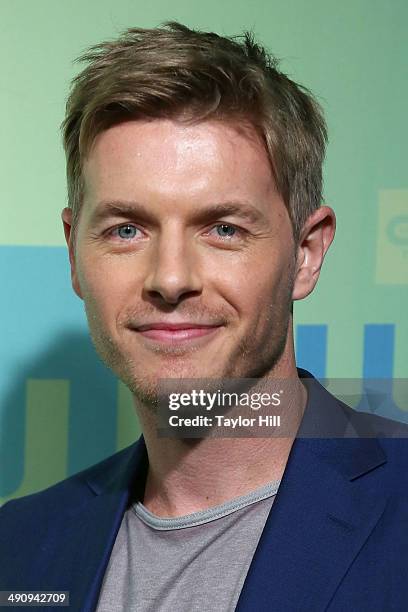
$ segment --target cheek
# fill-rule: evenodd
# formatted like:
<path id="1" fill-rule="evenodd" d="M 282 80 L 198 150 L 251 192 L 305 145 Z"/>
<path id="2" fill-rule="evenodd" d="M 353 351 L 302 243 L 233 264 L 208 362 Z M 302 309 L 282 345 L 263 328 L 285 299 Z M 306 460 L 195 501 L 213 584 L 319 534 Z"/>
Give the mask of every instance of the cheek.
<path id="1" fill-rule="evenodd" d="M 281 312 L 286 311 L 290 298 L 292 286 L 293 264 L 289 260 L 268 257 L 249 268 L 243 270 L 233 278 L 229 286 L 231 299 L 235 300 L 235 304 L 241 314 L 253 320 L 254 325 L 261 325 L 275 318 Z"/>
<path id="2" fill-rule="evenodd" d="M 217 285 L 218 293 L 222 294 L 227 301 L 230 302 L 243 320 L 261 319 L 264 311 L 264 307 L 273 302 L 277 295 L 277 288 L 278 282 L 271 270 L 260 269 L 259 266 L 240 269 L 236 269 L 229 275 L 224 275 L 224 280 L 217 278 Z"/>
<path id="3" fill-rule="evenodd" d="M 82 260 L 78 268 L 78 277 L 87 311 L 93 318 L 101 320 L 108 324 L 111 319 L 116 318 L 116 314 L 120 309 L 124 300 L 126 286 L 128 289 L 128 281 L 123 273 L 112 266 L 105 266 L 100 258 L 96 261 L 89 258 Z"/>

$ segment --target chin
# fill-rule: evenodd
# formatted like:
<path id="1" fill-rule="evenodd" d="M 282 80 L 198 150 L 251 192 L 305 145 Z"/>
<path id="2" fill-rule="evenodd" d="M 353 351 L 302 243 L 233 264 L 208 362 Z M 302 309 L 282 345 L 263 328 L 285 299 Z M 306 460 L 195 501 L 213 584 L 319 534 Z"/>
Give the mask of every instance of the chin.
<path id="1" fill-rule="evenodd" d="M 151 399 L 153 395 L 157 396 L 158 391 L 163 391 L 162 381 L 167 379 L 179 381 L 179 388 L 182 381 L 190 379 L 201 380 L 208 378 L 217 378 L 222 377 L 222 370 L 218 367 L 214 369 L 214 366 L 206 368 L 202 363 L 198 364 L 192 364 L 191 361 L 180 361 L 162 364 L 154 368 L 150 368 L 141 372 L 134 372 L 121 378 L 124 383 L 135 395 Z M 170 391 L 176 391 L 173 387 Z"/>

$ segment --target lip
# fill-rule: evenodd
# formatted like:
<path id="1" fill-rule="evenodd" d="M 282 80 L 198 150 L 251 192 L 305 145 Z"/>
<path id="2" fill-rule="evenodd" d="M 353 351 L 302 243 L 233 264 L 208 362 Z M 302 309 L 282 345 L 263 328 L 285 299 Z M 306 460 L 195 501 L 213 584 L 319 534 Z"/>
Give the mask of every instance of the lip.
<path id="1" fill-rule="evenodd" d="M 219 325 L 215 326 L 201 325 L 194 325 L 186 323 L 180 324 L 155 324 L 143 326 L 134 330 L 139 334 L 144 337 L 157 342 L 172 344 L 190 342 L 205 337 L 207 337 L 215 332 L 223 326 Z"/>
<path id="2" fill-rule="evenodd" d="M 139 331 L 144 331 L 152 329 L 169 330 L 191 329 L 212 328 L 219 326 L 210 324 L 187 322 L 185 322 L 174 323 L 166 322 L 159 322 L 148 324 L 142 325 L 136 328 L 138 332 Z"/>

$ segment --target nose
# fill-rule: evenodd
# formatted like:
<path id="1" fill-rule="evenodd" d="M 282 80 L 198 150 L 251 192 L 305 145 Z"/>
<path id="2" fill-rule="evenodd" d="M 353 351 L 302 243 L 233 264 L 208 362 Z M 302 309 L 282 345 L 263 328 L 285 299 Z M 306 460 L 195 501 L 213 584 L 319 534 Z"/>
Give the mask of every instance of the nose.
<path id="1" fill-rule="evenodd" d="M 158 296 L 167 303 L 177 303 L 185 294 L 201 292 L 202 284 L 198 269 L 198 263 L 194 255 L 192 245 L 186 244 L 186 239 L 182 234 L 181 230 L 176 231 L 174 227 L 163 233 L 157 241 L 156 248 L 152 250 L 148 273 L 145 278 L 144 287 L 145 291 L 152 296 L 157 298 Z"/>

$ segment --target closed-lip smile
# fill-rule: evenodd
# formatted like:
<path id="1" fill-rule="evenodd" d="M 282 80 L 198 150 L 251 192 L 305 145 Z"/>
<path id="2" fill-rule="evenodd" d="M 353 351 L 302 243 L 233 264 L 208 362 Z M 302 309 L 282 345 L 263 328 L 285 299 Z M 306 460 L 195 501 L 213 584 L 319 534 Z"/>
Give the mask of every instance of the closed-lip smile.
<path id="1" fill-rule="evenodd" d="M 135 330 L 144 337 L 156 341 L 168 343 L 176 343 L 189 341 L 210 335 L 223 325 L 206 324 L 190 322 L 169 323 L 167 322 L 156 322 L 135 327 Z"/>
<path id="2" fill-rule="evenodd" d="M 218 327 L 218 325 L 189 322 L 169 323 L 171 322 L 156 322 L 152 323 L 143 325 L 137 327 L 137 331 L 144 331 L 150 329 L 178 330 L 182 329 L 203 328 L 214 327 Z"/>

